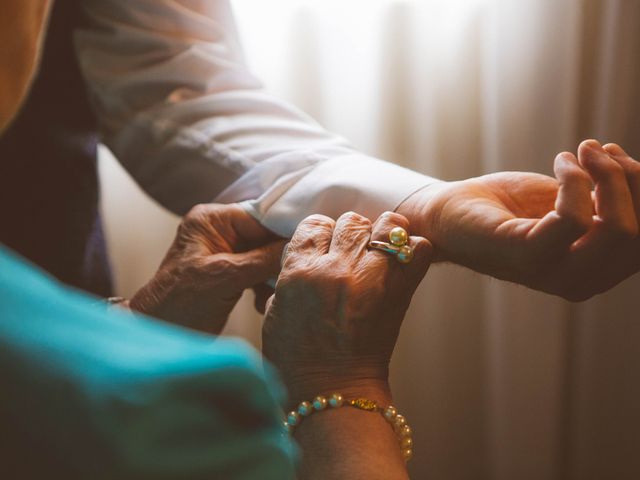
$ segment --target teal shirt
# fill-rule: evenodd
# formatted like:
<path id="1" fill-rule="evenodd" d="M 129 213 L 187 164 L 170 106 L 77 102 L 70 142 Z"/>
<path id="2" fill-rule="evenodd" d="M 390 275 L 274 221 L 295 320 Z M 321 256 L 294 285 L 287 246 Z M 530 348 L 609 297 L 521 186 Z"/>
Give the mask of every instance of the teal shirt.
<path id="1" fill-rule="evenodd" d="M 107 308 L 92 298 L 69 290 L 0 247 L 0 415 L 1 443 L 9 442 L 0 454 L 0 478 L 20 478 L 47 473 L 49 478 L 118 479 L 294 479 L 294 450 L 288 438 L 282 435 L 280 405 L 284 392 L 269 365 L 263 365 L 259 354 L 241 340 L 206 336 L 147 318 Z"/>

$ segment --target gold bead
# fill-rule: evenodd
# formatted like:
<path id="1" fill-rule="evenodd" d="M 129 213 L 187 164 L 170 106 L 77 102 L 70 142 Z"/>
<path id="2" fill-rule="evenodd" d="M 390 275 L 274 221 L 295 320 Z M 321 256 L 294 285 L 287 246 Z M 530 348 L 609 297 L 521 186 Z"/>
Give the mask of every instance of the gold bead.
<path id="1" fill-rule="evenodd" d="M 413 258 L 414 255 L 413 248 L 410 247 L 406 245 L 402 246 L 401 246 L 397 254 L 397 258 L 400 263 L 406 264 L 410 263 Z"/>
<path id="2" fill-rule="evenodd" d="M 408 449 L 412 448 L 413 444 L 413 442 L 412 437 L 408 436 L 404 436 L 400 442 L 402 449 Z"/>
<path id="3" fill-rule="evenodd" d="M 406 419 L 401 415 L 397 415 L 394 421 L 394 427 L 398 430 L 399 430 L 406 425 Z"/>
<path id="4" fill-rule="evenodd" d="M 393 422 L 398 413 L 396 408 L 392 406 L 387 406 L 389 407 L 386 407 L 383 413 L 383 415 L 388 422 Z"/>
<path id="5" fill-rule="evenodd" d="M 403 449 L 402 454 L 404 458 L 405 461 L 409 461 L 412 457 L 413 456 L 413 452 L 411 448 L 406 448 L 408 449 Z"/>
<path id="6" fill-rule="evenodd" d="M 376 402 L 365 398 L 357 398 L 349 402 L 351 406 L 360 409 L 367 411 L 373 411 L 378 408 Z"/>
<path id="7" fill-rule="evenodd" d="M 409 427 L 410 426 L 405 424 L 405 425 L 401 427 L 400 431 L 398 432 L 400 435 L 405 437 L 410 436 L 413 434 L 412 429 Z"/>
<path id="8" fill-rule="evenodd" d="M 312 413 L 313 409 L 313 408 L 311 403 L 307 401 L 302 401 L 299 405 L 297 410 L 300 415 L 304 416 L 308 416 Z"/>
<path id="9" fill-rule="evenodd" d="M 336 408 L 341 407 L 343 403 L 343 398 L 341 394 L 337 393 L 333 393 L 329 398 L 328 402 L 331 407 Z"/>
<path id="10" fill-rule="evenodd" d="M 401 227 L 394 227 L 389 233 L 389 239 L 392 244 L 399 247 L 406 245 L 408 241 L 408 234 L 406 230 Z"/>
<path id="11" fill-rule="evenodd" d="M 316 411 L 320 411 L 325 409 L 328 405 L 328 401 L 325 397 L 321 396 L 317 396 L 313 401 L 313 406 Z"/>

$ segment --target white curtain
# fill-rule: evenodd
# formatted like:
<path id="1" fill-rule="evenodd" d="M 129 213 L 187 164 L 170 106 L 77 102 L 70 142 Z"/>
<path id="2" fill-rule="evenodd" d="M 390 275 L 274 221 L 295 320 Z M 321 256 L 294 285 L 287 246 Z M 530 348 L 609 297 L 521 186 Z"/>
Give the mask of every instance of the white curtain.
<path id="1" fill-rule="evenodd" d="M 618 142 L 640 159 L 640 2 L 633 0 L 285 0 L 235 0 L 235 7 L 249 63 L 272 91 L 305 109 L 326 127 L 345 136 L 364 151 L 442 179 L 459 179 L 499 170 L 522 170 L 551 173 L 555 152 L 575 149 L 579 140 L 590 137 Z M 456 267 L 437 265 L 419 288 L 403 328 L 391 371 L 396 400 L 414 428 L 416 445 L 412 479 L 640 479 L 640 324 L 637 276 L 606 294 L 579 305 L 486 278 Z M 130 294 L 150 277 L 172 237 L 177 220 L 148 202 L 104 150 L 101 165 L 107 231 L 120 293 Z M 260 319 L 246 298 L 235 311 L 226 333 L 241 334 L 258 344 Z"/>

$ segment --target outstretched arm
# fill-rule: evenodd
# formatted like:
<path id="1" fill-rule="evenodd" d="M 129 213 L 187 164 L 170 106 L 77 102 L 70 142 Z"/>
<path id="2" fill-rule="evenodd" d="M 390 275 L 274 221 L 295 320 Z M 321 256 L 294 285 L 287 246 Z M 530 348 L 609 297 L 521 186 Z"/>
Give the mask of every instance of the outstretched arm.
<path id="1" fill-rule="evenodd" d="M 580 145 L 577 157 L 570 153 L 561 153 L 556 157 L 554 167 L 556 178 L 531 173 L 503 172 L 457 182 L 439 183 L 416 193 L 400 206 L 399 211 L 411 219 L 419 234 L 428 236 L 434 243 L 439 260 L 452 261 L 495 277 L 515 282 L 571 300 L 580 301 L 607 290 L 640 270 L 640 241 L 638 226 L 640 214 L 640 165 L 615 144 L 601 146 L 596 140 L 587 140 Z"/>
<path id="2" fill-rule="evenodd" d="M 105 142 L 141 186 L 160 203 L 182 215 L 195 204 L 208 202 L 229 203 L 247 201 L 246 207 L 267 228 L 288 238 L 302 219 L 314 212 L 336 218 L 346 210 L 355 210 L 370 218 L 375 218 L 386 210 L 393 210 L 410 194 L 435 180 L 423 175 L 371 157 L 356 150 L 340 137 L 325 130 L 300 110 L 266 92 L 245 64 L 228 0 L 197 1 L 177 0 L 87 0 L 82 2 L 88 25 L 76 35 L 76 43 L 80 64 L 99 116 Z"/>
<path id="3" fill-rule="evenodd" d="M 360 153 L 342 139 L 323 129 L 298 109 L 266 93 L 244 63 L 228 1 L 86 0 L 82 4 L 87 16 L 87 27 L 77 34 L 78 56 L 103 127 L 105 141 L 142 187 L 159 202 L 182 215 L 195 204 L 213 201 L 224 203 L 246 201 L 243 206 L 268 229 L 288 238 L 302 219 L 313 212 L 335 217 L 352 209 L 370 218 L 397 208 L 411 220 L 416 232 L 434 239 L 437 256 L 497 277 L 579 301 L 606 290 L 639 269 L 633 248 L 620 248 L 638 236 L 629 222 L 620 223 L 619 214 L 607 215 L 608 209 L 619 210 L 631 195 L 638 196 L 633 163 L 626 163 L 588 143 L 581 148 L 580 163 L 571 155 L 558 156 L 555 163 L 556 179 L 536 174 L 505 172 L 452 183 L 442 182 Z M 599 280 L 590 273 L 602 263 L 609 272 Z M 612 248 L 623 255 L 622 259 L 604 262 Z M 592 181 L 596 186 L 596 206 L 587 194 Z M 594 242 L 582 242 L 583 235 L 595 232 Z M 586 213 L 597 209 L 597 222 Z"/>

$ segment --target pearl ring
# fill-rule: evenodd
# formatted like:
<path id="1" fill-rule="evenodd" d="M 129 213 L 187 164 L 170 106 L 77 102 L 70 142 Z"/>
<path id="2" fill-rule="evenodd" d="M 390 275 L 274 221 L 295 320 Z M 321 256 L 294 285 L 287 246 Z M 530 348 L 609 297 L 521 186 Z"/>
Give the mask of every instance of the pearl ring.
<path id="1" fill-rule="evenodd" d="M 368 246 L 370 248 L 379 250 L 396 256 L 397 260 L 401 263 L 405 264 L 410 263 L 413 258 L 413 248 L 407 245 L 409 237 L 407 231 L 401 227 L 394 227 L 389 233 L 389 237 L 390 243 L 379 241 L 371 241 Z"/>

